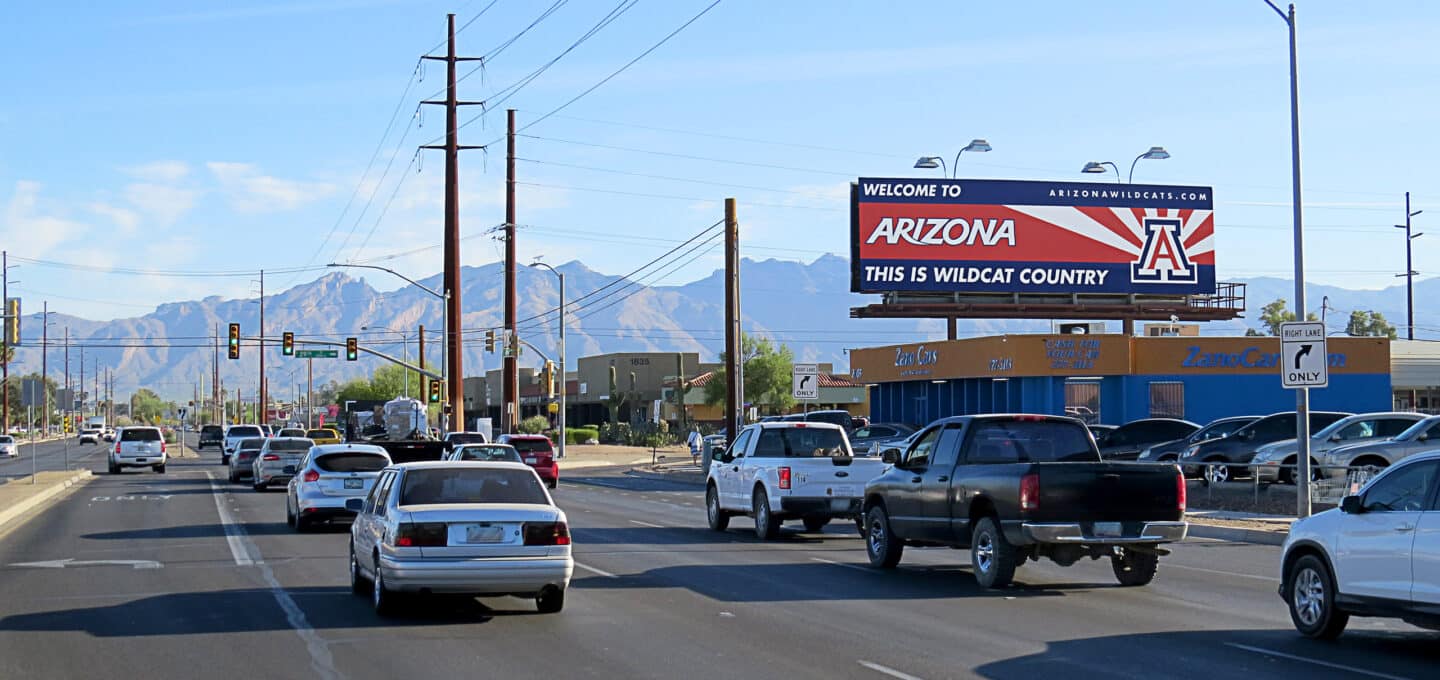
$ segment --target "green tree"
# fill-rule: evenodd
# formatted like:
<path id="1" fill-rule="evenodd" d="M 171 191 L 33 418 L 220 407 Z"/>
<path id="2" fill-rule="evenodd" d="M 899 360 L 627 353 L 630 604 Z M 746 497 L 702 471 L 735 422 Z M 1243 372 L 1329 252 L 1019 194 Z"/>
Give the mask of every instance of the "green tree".
<path id="1" fill-rule="evenodd" d="M 370 380 L 365 378 L 357 378 L 340 386 L 336 393 L 336 403 L 343 405 L 346 401 L 355 401 L 376 399 L 374 389 Z"/>
<path id="2" fill-rule="evenodd" d="M 1360 337 L 1367 336 L 1383 336 L 1393 340 L 1399 337 L 1396 328 L 1385 319 L 1381 313 L 1373 310 L 1367 311 L 1354 310 L 1351 314 L 1345 331 L 1348 335 Z"/>
<path id="3" fill-rule="evenodd" d="M 1260 315 L 1260 320 L 1271 336 L 1279 336 L 1281 324 L 1297 320 L 1296 315 L 1286 307 L 1288 302 L 1284 299 L 1278 299 L 1262 307 Z M 1319 319 L 1314 313 L 1307 313 L 1307 320 L 1313 321 Z"/>
<path id="4" fill-rule="evenodd" d="M 745 401 L 773 414 L 789 410 L 795 403 L 791 393 L 791 375 L 793 367 L 793 352 L 784 344 L 776 345 L 766 338 L 755 338 L 741 332 L 743 389 Z M 705 401 L 709 406 L 725 402 L 728 380 L 723 366 L 705 386 Z M 726 360 L 726 355 L 721 353 L 722 365 Z"/>
<path id="5" fill-rule="evenodd" d="M 28 380 L 42 380 L 41 376 L 37 371 L 24 375 L 11 375 L 8 381 L 6 398 L 9 403 L 11 423 L 13 425 L 24 424 L 27 414 L 24 405 L 24 386 Z M 45 392 L 36 394 L 34 417 L 38 423 L 42 422 L 45 395 L 48 394 L 52 415 L 58 407 L 55 397 L 57 386 L 53 379 L 44 379 L 43 383 Z M 9 348 L 12 353 L 15 348 Z"/>
<path id="6" fill-rule="evenodd" d="M 130 416 L 137 421 L 150 424 L 159 424 L 172 407 L 155 393 L 147 388 L 140 388 L 130 397 Z"/>

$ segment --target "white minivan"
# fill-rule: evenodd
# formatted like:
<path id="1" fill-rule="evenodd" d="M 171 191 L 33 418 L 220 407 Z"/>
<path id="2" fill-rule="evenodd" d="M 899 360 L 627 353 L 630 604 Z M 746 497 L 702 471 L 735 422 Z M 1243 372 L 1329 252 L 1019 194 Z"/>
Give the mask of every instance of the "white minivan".
<path id="1" fill-rule="evenodd" d="M 148 467 L 159 473 L 166 473 L 167 447 L 162 433 L 158 427 L 123 427 L 118 430 L 109 459 L 109 474 L 118 474 L 124 467 Z"/>

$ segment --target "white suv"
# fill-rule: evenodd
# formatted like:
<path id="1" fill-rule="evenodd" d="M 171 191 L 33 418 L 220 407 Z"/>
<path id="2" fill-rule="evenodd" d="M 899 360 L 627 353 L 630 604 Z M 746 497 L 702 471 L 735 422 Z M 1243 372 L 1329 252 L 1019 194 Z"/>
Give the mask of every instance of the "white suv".
<path id="1" fill-rule="evenodd" d="M 167 448 L 163 435 L 157 427 L 122 427 L 117 433 L 115 445 L 109 456 L 109 474 L 118 474 L 124 467 L 149 467 L 159 474 L 166 472 Z"/>
<path id="2" fill-rule="evenodd" d="M 1440 507 L 1436 501 L 1440 490 L 1440 450 L 1413 456 L 1385 470 L 1356 494 L 1344 498 L 1340 507 L 1295 522 L 1283 549 L 1281 596 L 1289 606 L 1292 621 L 1299 632 L 1309 637 L 1327 639 L 1340 635 L 1352 615 L 1397 618 L 1421 627 L 1440 629 L 1440 524 Z"/>

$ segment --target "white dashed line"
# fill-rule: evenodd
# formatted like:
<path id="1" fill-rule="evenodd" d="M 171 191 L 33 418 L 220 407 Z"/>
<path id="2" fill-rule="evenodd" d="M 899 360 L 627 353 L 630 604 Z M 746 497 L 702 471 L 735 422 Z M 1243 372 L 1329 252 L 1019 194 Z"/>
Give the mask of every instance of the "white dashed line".
<path id="1" fill-rule="evenodd" d="M 612 578 L 619 578 L 617 575 L 600 569 L 576 562 L 573 564 L 579 568 L 596 574 L 603 577 Z"/>
<path id="2" fill-rule="evenodd" d="M 866 567 L 856 564 L 839 562 L 817 557 L 811 557 L 810 560 L 830 565 L 842 567 L 861 571 L 869 573 L 874 571 Z"/>
<path id="3" fill-rule="evenodd" d="M 637 520 L 629 520 L 630 523 L 651 528 L 669 528 L 663 525 L 662 525 L 645 522 Z"/>
<path id="4" fill-rule="evenodd" d="M 1237 643 L 1227 642 L 1225 645 L 1261 654 L 1320 666 L 1345 671 L 1351 673 L 1389 680 L 1409 680 L 1401 676 L 1392 675 L 1315 659 Z"/>
<path id="5" fill-rule="evenodd" d="M 921 678 L 872 662 L 864 660 L 858 660 L 857 663 L 864 667 L 882 674 L 901 680 L 921 680 Z"/>
<path id="6" fill-rule="evenodd" d="M 225 535 L 227 543 L 237 566 L 252 566 L 256 563 L 250 556 L 244 541 L 243 532 L 231 511 L 222 501 L 222 497 L 233 499 L 229 494 L 223 492 L 213 476 L 207 470 L 206 474 L 213 492 L 213 497 Z"/>

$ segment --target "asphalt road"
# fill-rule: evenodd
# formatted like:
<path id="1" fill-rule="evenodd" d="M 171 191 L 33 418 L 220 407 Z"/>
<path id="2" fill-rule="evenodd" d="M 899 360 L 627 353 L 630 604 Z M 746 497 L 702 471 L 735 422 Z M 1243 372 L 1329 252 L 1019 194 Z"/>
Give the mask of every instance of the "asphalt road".
<path id="1" fill-rule="evenodd" d="M 67 459 L 70 468 L 92 467 L 95 461 L 101 461 L 100 470 L 104 470 L 105 453 L 108 449 L 105 443 L 79 445 L 76 436 L 68 439 L 35 444 L 33 448 L 27 439 L 18 439 L 18 456 L 14 458 L 0 458 L 0 478 L 9 478 L 27 476 L 32 473 L 32 457 L 35 471 L 61 470 L 66 468 Z"/>
<path id="2" fill-rule="evenodd" d="M 975 587 L 964 552 L 940 549 L 908 550 L 898 572 L 870 571 L 852 525 L 833 525 L 821 535 L 794 532 L 773 543 L 758 543 L 741 519 L 724 535 L 706 530 L 698 490 L 669 483 L 598 473 L 564 480 L 556 496 L 571 516 L 578 564 L 565 612 L 536 615 L 533 603 L 509 598 L 429 601 L 398 620 L 378 619 L 363 599 L 350 595 L 345 572 L 346 528 L 296 536 L 284 523 L 284 495 L 228 485 L 215 461 L 172 461 L 166 476 L 146 471 L 105 476 L 102 458 L 89 460 L 102 474 L 0 540 L 0 677 L 295 678 L 881 678 L 1126 678 L 1435 677 L 1440 636 L 1387 621 L 1357 621 L 1338 643 L 1312 643 L 1294 634 L 1275 591 L 1278 548 L 1205 541 L 1179 545 L 1152 586 L 1128 590 L 1115 586 L 1107 564 L 1096 562 L 1063 569 L 1047 563 L 1022 567 L 1017 587 L 991 593 Z"/>

